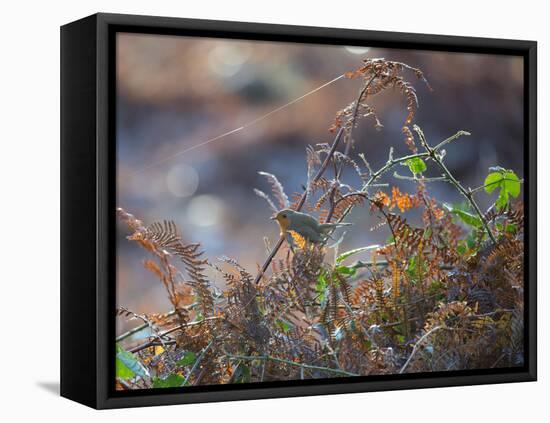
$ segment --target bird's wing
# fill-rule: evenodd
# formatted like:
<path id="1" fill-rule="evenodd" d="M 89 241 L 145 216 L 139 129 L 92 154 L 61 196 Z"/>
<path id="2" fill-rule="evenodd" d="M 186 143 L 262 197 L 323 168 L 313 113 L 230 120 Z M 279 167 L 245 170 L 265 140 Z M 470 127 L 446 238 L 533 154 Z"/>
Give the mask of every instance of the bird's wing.
<path id="1" fill-rule="evenodd" d="M 308 240 L 312 242 L 316 242 L 317 243 L 322 241 L 320 234 L 313 228 L 309 226 L 305 225 L 304 225 L 298 230 L 295 231 Z"/>
<path id="2" fill-rule="evenodd" d="M 318 232 L 319 230 L 319 225 L 316 219 L 308 215 L 308 214 L 296 212 L 294 217 L 289 228 L 294 230 L 298 229 L 298 230 L 304 227 L 310 227 L 313 231 Z"/>

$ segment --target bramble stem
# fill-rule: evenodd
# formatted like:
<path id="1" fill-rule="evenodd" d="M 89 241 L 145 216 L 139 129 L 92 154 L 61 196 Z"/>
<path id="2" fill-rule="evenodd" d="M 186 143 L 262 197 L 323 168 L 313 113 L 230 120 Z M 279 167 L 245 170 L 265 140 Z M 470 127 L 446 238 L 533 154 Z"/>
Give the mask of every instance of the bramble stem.
<path id="1" fill-rule="evenodd" d="M 493 243 L 496 243 L 496 239 L 489 226 L 488 223 L 476 202 L 473 198 L 473 192 L 466 190 L 450 172 L 443 162 L 441 160 L 438 155 L 434 153 L 431 158 L 440 168 L 444 173 L 450 183 L 465 197 L 472 207 L 480 219 L 489 237 Z"/>
<path id="2" fill-rule="evenodd" d="M 466 131 L 461 130 L 456 133 L 450 137 L 449 137 L 438 144 L 434 147 L 434 150 L 439 150 L 444 146 L 449 143 L 455 140 L 461 136 L 469 136 L 472 134 Z"/>
<path id="3" fill-rule="evenodd" d="M 377 171 L 373 173 L 369 179 L 364 185 L 360 191 L 366 191 L 367 188 L 372 185 L 373 182 L 396 165 L 407 161 L 414 158 L 428 158 L 430 153 L 418 153 L 416 154 L 408 155 L 396 159 L 390 158 L 384 166 Z"/>
<path id="4" fill-rule="evenodd" d="M 394 171 L 393 176 L 394 178 L 404 180 L 423 183 L 432 182 L 445 181 L 448 179 L 444 176 L 438 177 L 423 177 L 419 178 L 414 176 L 413 177 L 402 175 Z"/>
<path id="5" fill-rule="evenodd" d="M 444 180 L 450 183 L 466 198 L 480 219 L 486 232 L 493 243 L 496 243 L 496 239 L 479 207 L 473 198 L 473 194 L 481 189 L 482 187 L 467 191 L 451 173 L 443 162 L 438 151 L 445 145 L 464 135 L 470 135 L 470 133 L 463 131 L 458 131 L 457 133 L 441 142 L 434 147 L 430 147 L 421 129 L 416 125 L 412 128 L 416 131 L 426 152 L 409 155 L 394 159 L 391 149 L 388 160 L 385 165 L 375 172 L 371 172 L 370 177 L 359 192 L 365 192 L 376 180 L 393 167 L 398 164 L 403 163 L 411 159 L 417 158 L 430 159 L 436 163 L 443 172 Z M 343 214 L 339 221 L 342 221 L 349 213 L 354 206 L 350 206 Z M 439 180 L 443 180 L 442 178 L 431 178 L 432 181 Z"/>
<path id="6" fill-rule="evenodd" d="M 452 184 L 466 199 L 470 204 L 480 219 L 484 228 L 492 242 L 496 244 L 496 239 L 490 228 L 486 219 L 473 197 L 473 192 L 470 190 L 466 190 L 452 174 L 443 162 L 441 156 L 437 153 L 440 147 L 456 139 L 460 136 L 468 133 L 464 131 L 460 131 L 453 136 L 448 138 L 440 143 L 435 147 L 430 147 L 421 128 L 414 124 L 413 128 L 418 135 L 431 160 L 435 162 L 442 171 L 448 182 Z"/>
<path id="7" fill-rule="evenodd" d="M 256 360 L 265 361 L 273 361 L 287 364 L 305 369 L 321 371 L 329 372 L 342 375 L 349 376 L 359 376 L 358 374 L 349 372 L 343 370 L 326 367 L 317 366 L 300 363 L 280 358 L 267 355 L 252 356 L 248 356 L 236 355 L 225 354 L 227 358 L 238 360 L 245 360 L 252 361 Z"/>

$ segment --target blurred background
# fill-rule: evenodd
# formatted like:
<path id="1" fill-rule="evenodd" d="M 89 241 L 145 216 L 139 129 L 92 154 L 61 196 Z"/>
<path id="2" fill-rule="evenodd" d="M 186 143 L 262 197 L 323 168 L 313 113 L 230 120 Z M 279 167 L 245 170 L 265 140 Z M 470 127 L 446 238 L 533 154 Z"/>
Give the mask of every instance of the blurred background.
<path id="1" fill-rule="evenodd" d="M 489 167 L 497 165 L 512 169 L 523 178 L 523 62 L 521 57 L 336 46 L 331 46 L 132 34 L 118 34 L 117 46 L 117 204 L 148 224 L 165 219 L 176 221 L 186 242 L 200 242 L 211 262 L 223 255 L 235 258 L 253 274 L 267 255 L 263 237 L 275 244 L 279 233 L 278 226 L 269 219 L 272 213 L 265 201 L 254 194 L 254 187 L 269 193 L 270 188 L 257 171 L 273 173 L 278 177 L 289 195 L 300 190 L 306 179 L 305 149 L 308 144 L 331 142 L 333 137 L 328 131 L 336 112 L 354 100 L 361 85 L 360 79 L 341 79 L 250 127 L 199 148 L 177 155 L 183 150 L 241 126 L 301 96 L 347 71 L 358 69 L 364 58 L 380 57 L 403 62 L 421 69 L 433 88 L 432 93 L 410 73 L 409 78 L 417 89 L 420 105 L 415 121 L 423 130 L 432 145 L 462 129 L 473 133 L 447 146 L 446 164 L 465 186 L 476 187 L 482 185 Z M 124 238 L 130 233 L 124 225 L 118 224 L 117 283 L 117 304 L 140 313 L 163 312 L 171 309 L 164 290 L 156 278 L 141 266 L 146 252 Z M 363 119 L 354 133 L 355 147 L 352 157 L 358 161 L 357 153 L 364 152 L 374 170 L 386 162 L 390 145 L 395 148 L 394 157 L 408 153 L 401 130 L 406 114 L 406 102 L 397 91 L 390 90 L 370 100 L 385 128 L 381 131 L 375 130 L 371 120 Z M 379 221 L 364 208 L 354 210 L 347 220 L 356 224 L 345 236 L 342 250 L 383 242 L 388 236 L 385 230 L 369 231 Z M 428 193 L 442 202 L 458 203 L 462 200 L 452 186 L 442 183 L 428 185 Z M 416 189 L 411 182 L 395 180 L 389 173 L 383 181 L 412 193 Z M 359 187 L 361 182 L 352 171 L 345 171 L 346 183 Z M 493 197 L 481 192 L 477 198 L 484 209 L 489 206 Z M 213 282 L 223 288 L 220 276 L 210 272 Z M 429 167 L 426 176 L 439 176 L 437 170 Z M 128 324 L 118 320 L 119 330 L 126 330 Z"/>

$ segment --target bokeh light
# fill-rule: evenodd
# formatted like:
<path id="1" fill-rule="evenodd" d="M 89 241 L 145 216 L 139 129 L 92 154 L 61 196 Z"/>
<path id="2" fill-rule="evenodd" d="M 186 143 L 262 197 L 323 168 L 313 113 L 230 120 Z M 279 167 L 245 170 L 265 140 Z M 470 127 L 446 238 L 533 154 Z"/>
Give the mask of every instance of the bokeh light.
<path id="1" fill-rule="evenodd" d="M 168 189 L 174 196 L 181 197 L 188 197 L 193 195 L 197 189 L 199 182 L 199 177 L 194 168 L 185 164 L 177 164 L 170 169 L 166 176 L 166 184 Z"/>
<path id="2" fill-rule="evenodd" d="M 222 221 L 224 212 L 224 206 L 222 201 L 213 195 L 201 195 L 192 199 L 187 210 L 187 218 L 189 222 L 197 226 L 207 227 L 217 225 L 223 222 Z"/>

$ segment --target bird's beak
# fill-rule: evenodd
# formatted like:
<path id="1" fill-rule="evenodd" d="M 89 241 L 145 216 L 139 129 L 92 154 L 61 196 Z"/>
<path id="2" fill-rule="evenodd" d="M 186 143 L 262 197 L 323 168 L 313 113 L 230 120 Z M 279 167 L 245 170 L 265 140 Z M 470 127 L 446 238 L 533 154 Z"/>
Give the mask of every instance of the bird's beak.
<path id="1" fill-rule="evenodd" d="M 274 216 L 276 215 L 272 216 L 271 215 L 270 220 L 276 220 L 276 216 Z"/>

